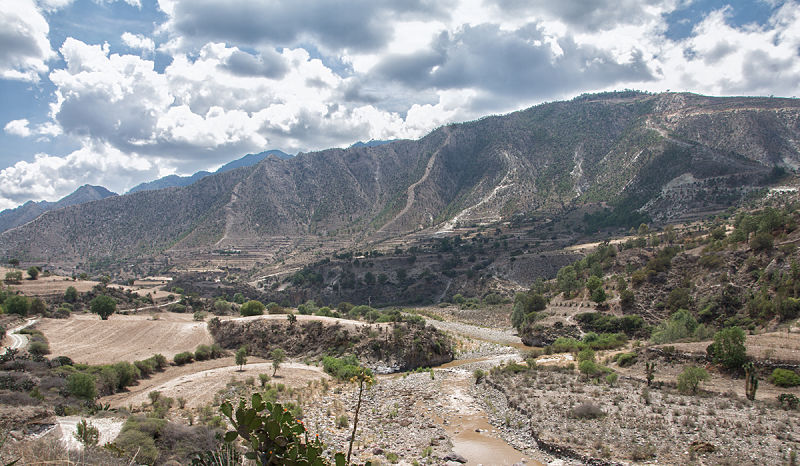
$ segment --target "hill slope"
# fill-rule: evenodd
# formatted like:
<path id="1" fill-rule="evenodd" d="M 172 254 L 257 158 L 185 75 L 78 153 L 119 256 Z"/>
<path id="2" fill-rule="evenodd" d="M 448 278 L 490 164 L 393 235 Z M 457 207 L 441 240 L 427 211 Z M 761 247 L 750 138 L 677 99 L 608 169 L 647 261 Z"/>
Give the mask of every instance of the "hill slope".
<path id="1" fill-rule="evenodd" d="M 446 231 L 460 225 L 490 223 L 522 215 L 550 215 L 607 205 L 609 211 L 587 217 L 588 227 L 627 226 L 643 217 L 666 221 L 726 208 L 769 181 L 775 167 L 794 169 L 800 165 L 800 100 L 765 98 L 719 98 L 670 93 L 655 95 L 626 92 L 584 96 L 568 102 L 547 103 L 519 112 L 443 127 L 416 141 L 401 140 L 378 146 L 327 150 L 283 160 L 271 156 L 256 165 L 210 176 L 184 188 L 138 193 L 50 213 L 25 226 L 0 236 L 0 254 L 42 259 L 56 257 L 77 262 L 107 257 L 145 257 L 161 251 L 210 251 L 225 248 L 275 249 L 278 242 L 306 238 L 315 248 L 385 239 L 419 231 Z"/>
<path id="2" fill-rule="evenodd" d="M 0 211 L 0 232 L 22 225 L 33 220 L 42 214 L 49 211 L 102 199 L 117 195 L 101 186 L 87 185 L 82 186 L 72 193 L 56 202 L 40 201 L 41 202 L 30 201 L 16 208 Z"/>
<path id="3" fill-rule="evenodd" d="M 188 176 L 170 175 L 148 182 L 140 183 L 129 190 L 128 193 L 133 193 L 142 191 L 155 190 L 173 187 L 181 187 L 190 185 L 212 174 L 212 172 L 204 171 L 200 171 Z M 248 154 L 236 160 L 229 162 L 217 169 L 214 173 L 223 173 L 238 168 L 252 166 L 271 155 L 284 159 L 293 157 L 279 150 L 270 150 L 255 154 Z"/>

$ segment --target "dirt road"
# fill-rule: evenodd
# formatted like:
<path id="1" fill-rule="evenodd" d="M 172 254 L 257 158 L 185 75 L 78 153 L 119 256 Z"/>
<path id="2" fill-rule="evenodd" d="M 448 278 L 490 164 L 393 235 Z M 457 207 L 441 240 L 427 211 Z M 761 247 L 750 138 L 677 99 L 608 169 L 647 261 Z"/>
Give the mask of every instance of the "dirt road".
<path id="1" fill-rule="evenodd" d="M 19 326 L 12 329 L 7 332 L 7 335 L 11 341 L 10 345 L 2 348 L 0 351 L 0 355 L 5 354 L 8 349 L 21 349 L 27 347 L 28 339 L 27 335 L 16 333 L 36 323 L 38 319 L 28 319 L 25 324 Z"/>

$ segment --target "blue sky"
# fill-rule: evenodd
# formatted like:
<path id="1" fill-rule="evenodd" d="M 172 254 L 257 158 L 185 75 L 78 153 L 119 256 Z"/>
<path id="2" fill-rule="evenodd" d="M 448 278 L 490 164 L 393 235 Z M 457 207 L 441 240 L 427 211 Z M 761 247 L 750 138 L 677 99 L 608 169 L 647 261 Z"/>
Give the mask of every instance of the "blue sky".
<path id="1" fill-rule="evenodd" d="M 138 183 L 170 174 L 188 174 L 220 165 L 248 153 L 277 148 L 290 153 L 345 146 L 359 140 L 420 137 L 441 124 L 511 111 L 588 92 L 629 88 L 656 91 L 689 91 L 714 95 L 800 96 L 800 6 L 796 1 L 636 0 L 585 0 L 554 2 L 547 0 L 346 0 L 246 0 L 11 0 L 0 4 L 0 210 L 31 200 L 55 200 L 90 182 L 121 193 Z"/>

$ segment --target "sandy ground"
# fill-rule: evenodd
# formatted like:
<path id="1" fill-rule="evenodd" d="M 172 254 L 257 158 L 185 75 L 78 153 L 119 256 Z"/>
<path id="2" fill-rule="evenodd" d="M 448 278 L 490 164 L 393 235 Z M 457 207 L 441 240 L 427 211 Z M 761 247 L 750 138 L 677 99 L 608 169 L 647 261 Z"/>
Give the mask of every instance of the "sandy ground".
<path id="1" fill-rule="evenodd" d="M 259 385 L 258 375 L 264 373 L 272 376 L 273 368 L 271 363 L 259 358 L 249 357 L 248 362 L 240 372 L 232 356 L 210 361 L 197 362 L 183 366 L 172 366 L 148 379 L 141 380 L 138 385 L 131 387 L 129 391 L 101 398 L 100 403 L 110 403 L 112 407 L 138 406 L 150 402 L 148 394 L 152 391 L 160 391 L 162 395 L 177 399 L 181 397 L 185 399 L 187 408 L 196 408 L 212 402 L 216 393 L 225 388 L 226 384 L 232 380 L 243 381 L 252 376 Z M 305 387 L 309 381 L 331 378 L 318 367 L 295 363 L 285 363 L 280 366 L 275 378 L 270 381 L 292 387 Z"/>
<path id="2" fill-rule="evenodd" d="M 65 417 L 56 417 L 57 422 L 55 435 L 59 438 L 62 444 L 69 450 L 83 450 L 83 445 L 74 437 L 77 430 L 77 425 L 82 419 L 86 419 L 88 423 L 97 428 L 99 432 L 99 440 L 98 445 L 103 445 L 113 441 L 119 435 L 125 420 L 117 418 L 83 418 L 79 416 L 69 416 Z"/>
<path id="3" fill-rule="evenodd" d="M 94 314 L 74 314 L 68 319 L 44 319 L 36 326 L 48 339 L 53 356 L 67 356 L 80 363 L 99 364 L 146 359 L 154 354 L 159 353 L 170 359 L 177 353 L 185 351 L 194 351 L 199 344 L 212 344 L 213 340 L 207 330 L 206 323 L 193 321 L 191 314 L 166 313 L 158 313 L 158 320 L 153 320 L 149 315 L 124 315 L 114 314 L 104 321 Z"/>
<path id="4" fill-rule="evenodd" d="M 355 329 L 365 327 L 388 327 L 392 325 L 388 323 L 371 323 L 363 321 L 343 319 L 312 315 L 305 315 L 295 314 L 298 323 L 313 321 L 318 321 L 332 325 L 337 324 L 348 329 Z M 223 320 L 241 321 L 242 322 L 258 320 L 273 320 L 282 322 L 287 320 L 287 314 L 267 314 L 267 315 L 244 317 L 236 317 L 227 319 L 223 318 Z"/>

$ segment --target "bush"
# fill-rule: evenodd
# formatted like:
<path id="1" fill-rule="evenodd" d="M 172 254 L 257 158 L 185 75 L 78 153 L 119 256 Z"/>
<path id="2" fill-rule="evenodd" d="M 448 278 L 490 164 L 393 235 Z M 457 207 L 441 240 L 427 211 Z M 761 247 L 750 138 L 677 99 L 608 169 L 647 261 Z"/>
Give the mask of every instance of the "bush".
<path id="1" fill-rule="evenodd" d="M 139 372 L 142 377 L 146 377 L 153 373 L 156 369 L 156 365 L 154 360 L 150 359 L 145 359 L 147 360 L 135 361 L 134 365 Z"/>
<path id="2" fill-rule="evenodd" d="M 49 346 L 46 342 L 42 341 L 32 341 L 28 346 L 27 351 L 32 355 L 38 356 L 42 356 L 48 354 L 50 354 L 50 350 Z"/>
<path id="3" fill-rule="evenodd" d="M 743 330 L 738 327 L 730 327 L 719 331 L 714 336 L 714 342 L 708 348 L 708 352 L 712 357 L 715 363 L 719 364 L 727 369 L 732 370 L 740 368 L 747 361 L 745 342 L 746 336 Z"/>
<path id="4" fill-rule="evenodd" d="M 174 361 L 176 365 L 182 365 L 193 362 L 194 358 L 193 353 L 189 352 L 184 352 L 176 354 L 173 358 L 173 362 Z"/>
<path id="5" fill-rule="evenodd" d="M 620 353 L 614 356 L 614 361 L 621 367 L 627 367 L 632 365 L 637 362 L 637 353 Z"/>
<path id="6" fill-rule="evenodd" d="M 94 400 L 97 396 L 97 391 L 94 377 L 88 374 L 80 372 L 76 372 L 68 375 L 66 387 L 68 392 L 73 396 L 90 401 Z"/>
<path id="7" fill-rule="evenodd" d="M 28 314 L 30 307 L 30 301 L 27 297 L 20 295 L 12 295 L 7 298 L 4 303 L 4 307 L 7 314 L 16 314 L 24 317 Z"/>
<path id="8" fill-rule="evenodd" d="M 255 300 L 250 300 L 243 304 L 240 309 L 241 316 L 250 316 L 263 315 L 265 308 L 264 304 L 259 301 Z"/>
<path id="9" fill-rule="evenodd" d="M 580 419 L 595 419 L 600 418 L 605 416 L 606 414 L 600 407 L 593 403 L 589 402 L 585 402 L 569 411 L 570 417 Z"/>
<path id="10" fill-rule="evenodd" d="M 195 311 L 193 315 L 193 320 L 196 321 L 205 321 L 206 318 L 208 314 L 206 311 Z"/>
<path id="11" fill-rule="evenodd" d="M 348 381 L 353 377 L 358 376 L 361 372 L 362 368 L 357 358 L 353 355 L 347 355 L 341 358 L 326 356 L 322 358 L 323 369 L 329 374 L 340 380 Z"/>
<path id="12" fill-rule="evenodd" d="M 708 372 L 702 368 L 694 366 L 689 366 L 684 369 L 682 373 L 678 375 L 677 382 L 677 386 L 679 391 L 684 394 L 696 394 L 700 384 L 701 383 L 709 378 Z"/>
<path id="13" fill-rule="evenodd" d="M 792 387 L 800 385 L 800 376 L 795 372 L 791 370 L 778 368 L 773 371 L 770 377 L 770 380 L 774 385 L 782 387 Z"/>
<path id="14" fill-rule="evenodd" d="M 72 303 L 76 302 L 78 297 L 78 293 L 75 287 L 73 286 L 69 286 L 66 290 L 64 294 L 64 301 L 68 303 Z"/>
<path id="15" fill-rule="evenodd" d="M 750 242 L 750 247 L 755 251 L 768 251 L 772 249 L 774 243 L 773 236 L 769 233 L 765 232 L 761 232 L 754 235 Z"/>
<path id="16" fill-rule="evenodd" d="M 200 344 L 196 349 L 194 355 L 195 360 L 200 361 L 207 360 L 212 358 L 212 353 L 211 349 L 208 345 L 204 345 Z"/>

